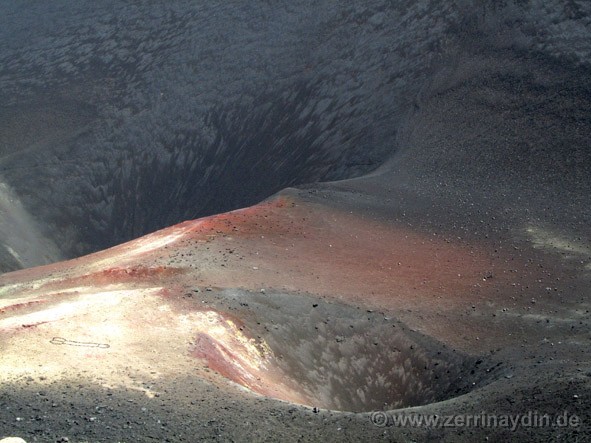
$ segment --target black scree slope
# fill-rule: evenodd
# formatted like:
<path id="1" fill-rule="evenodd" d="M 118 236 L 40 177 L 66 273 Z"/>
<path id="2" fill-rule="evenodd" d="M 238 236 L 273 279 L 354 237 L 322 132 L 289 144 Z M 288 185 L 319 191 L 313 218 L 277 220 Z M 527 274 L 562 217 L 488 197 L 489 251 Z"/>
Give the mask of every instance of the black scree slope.
<path id="1" fill-rule="evenodd" d="M 443 176 L 447 185 L 465 189 L 479 184 L 494 190 L 545 187 L 552 193 L 569 191 L 580 204 L 588 190 L 590 115 L 590 8 L 587 2 L 559 0 L 541 2 L 399 1 L 371 0 L 359 5 L 328 1 L 211 1 L 129 2 L 108 0 L 97 2 L 75 0 L 56 3 L 7 1 L 0 4 L 0 217 L 0 271 L 36 265 L 105 248 L 180 221 L 253 204 L 288 186 L 362 176 L 382 166 L 402 181 L 430 193 Z"/>

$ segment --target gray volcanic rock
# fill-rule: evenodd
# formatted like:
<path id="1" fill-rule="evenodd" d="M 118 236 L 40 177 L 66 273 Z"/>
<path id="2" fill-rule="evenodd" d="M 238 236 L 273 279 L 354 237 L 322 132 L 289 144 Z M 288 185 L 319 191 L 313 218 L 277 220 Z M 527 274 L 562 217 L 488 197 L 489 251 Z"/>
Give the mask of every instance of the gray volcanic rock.
<path id="1" fill-rule="evenodd" d="M 377 168 L 397 152 L 391 163 L 400 181 L 417 179 L 433 190 L 426 177 L 456 183 L 462 190 L 483 178 L 494 190 L 513 189 L 513 182 L 556 184 L 575 190 L 577 203 L 588 190 L 589 74 L 591 48 L 589 6 L 586 2 L 398 2 L 372 1 L 356 6 L 331 2 L 204 2 L 175 1 L 160 5 L 149 3 L 63 1 L 58 4 L 7 2 L 2 4 L 0 64 L 0 180 L 12 188 L 45 237 L 57 245 L 60 257 L 71 257 L 110 246 L 177 222 L 255 203 L 287 186 L 360 176 Z M 26 253 L 1 213 L 2 245 L 11 237 L 12 251 L 2 251 L 4 270 L 55 260 L 54 246 L 41 247 L 34 262 L 16 258 Z"/>
<path id="2" fill-rule="evenodd" d="M 6 1 L 0 4 L 0 272 L 28 268 L 0 276 L 0 436 L 21 436 L 30 441 L 375 441 L 588 441 L 591 434 L 590 296 L 591 288 L 591 2 L 578 0 L 440 1 L 248 1 Z M 522 417 L 538 412 L 554 419 L 551 425 L 486 426 L 398 425 L 399 417 L 447 418 Z M 97 251 L 139 237 L 133 241 L 75 260 L 33 267 Z M 557 425 L 555 419 L 569 415 L 577 425 Z M 246 206 L 244 210 L 177 223 Z"/>

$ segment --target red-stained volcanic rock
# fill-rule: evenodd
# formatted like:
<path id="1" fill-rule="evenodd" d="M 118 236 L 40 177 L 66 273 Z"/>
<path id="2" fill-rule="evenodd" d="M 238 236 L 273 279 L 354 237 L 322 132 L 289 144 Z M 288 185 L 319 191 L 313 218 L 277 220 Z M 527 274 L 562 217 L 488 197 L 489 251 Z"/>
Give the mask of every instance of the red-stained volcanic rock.
<path id="1" fill-rule="evenodd" d="M 31 375 L 69 384 L 81 376 L 75 368 L 83 368 L 84 375 L 106 389 L 132 389 L 154 399 L 163 393 L 149 386 L 187 376 L 212 383 L 228 395 L 237 388 L 292 403 L 355 412 L 429 404 L 473 392 L 486 392 L 504 376 L 507 381 L 520 372 L 520 350 L 524 343 L 544 343 L 548 334 L 547 322 L 560 322 L 561 310 L 550 314 L 551 300 L 532 299 L 546 284 L 546 278 L 566 271 L 532 248 L 525 259 L 484 242 L 459 239 L 360 214 L 289 192 L 253 207 L 176 225 L 114 248 L 66 262 L 0 275 L 0 332 L 2 347 L 0 366 L 3 379 L 10 382 Z M 532 267 L 532 256 L 540 263 Z"/>

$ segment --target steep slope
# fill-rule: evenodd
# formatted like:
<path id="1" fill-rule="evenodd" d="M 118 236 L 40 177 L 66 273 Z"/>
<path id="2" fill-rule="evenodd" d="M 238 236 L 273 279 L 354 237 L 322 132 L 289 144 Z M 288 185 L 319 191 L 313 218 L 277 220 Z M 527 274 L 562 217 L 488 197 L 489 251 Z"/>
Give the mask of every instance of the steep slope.
<path id="1" fill-rule="evenodd" d="M 178 222 L 253 204 L 288 186 L 349 178 L 368 173 L 395 156 L 396 177 L 444 176 L 470 189 L 473 178 L 484 178 L 498 189 L 514 189 L 503 174 L 528 183 L 533 176 L 546 183 L 567 181 L 582 196 L 587 190 L 589 117 L 589 73 L 588 5 L 579 2 L 487 3 L 477 2 L 388 2 L 375 0 L 358 7 L 330 2 L 285 2 L 280 4 L 221 2 L 178 1 L 164 5 L 72 1 L 53 5 L 41 2 L 3 4 L 0 59 L 0 181 L 6 184 L 62 257 L 72 257 L 111 246 Z M 28 242 L 10 229 L 14 222 L 1 215 L 2 243 L 21 256 Z M 6 269 L 50 262 L 56 251 L 40 250 L 36 261 L 18 264 L 4 246 L 2 266 Z"/>

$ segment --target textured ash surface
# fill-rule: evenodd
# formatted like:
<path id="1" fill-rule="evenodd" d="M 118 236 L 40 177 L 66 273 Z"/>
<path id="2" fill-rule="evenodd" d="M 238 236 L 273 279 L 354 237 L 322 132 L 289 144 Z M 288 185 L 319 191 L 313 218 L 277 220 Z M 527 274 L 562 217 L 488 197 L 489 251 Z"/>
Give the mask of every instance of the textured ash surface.
<path id="1" fill-rule="evenodd" d="M 2 49 L 0 53 L 0 177 L 39 223 L 38 237 L 46 236 L 58 246 L 41 245 L 37 264 L 53 259 L 56 247 L 64 258 L 107 247 L 180 221 L 252 204 L 287 186 L 350 177 L 370 172 L 399 150 L 407 151 L 415 165 L 397 161 L 400 174 L 444 174 L 448 181 L 463 180 L 462 187 L 470 186 L 473 175 L 495 182 L 495 189 L 513 188 L 499 172 L 510 160 L 510 177 L 539 176 L 546 181 L 587 172 L 590 156 L 585 144 L 589 128 L 589 11 L 586 2 L 543 2 L 489 6 L 467 2 L 367 2 L 362 6 L 337 5 L 333 2 L 236 3 L 230 2 L 104 3 L 62 2 L 52 6 L 42 2 L 5 2 L 2 7 Z M 18 255 L 27 255 L 6 222 L 0 223 L 4 240 Z M 21 268 L 7 251 L 3 251 L 5 269 Z"/>
<path id="2" fill-rule="evenodd" d="M 54 332 L 91 335 L 80 321 L 65 320 L 3 330 L 0 395 L 0 435 L 18 435 L 33 441 L 196 441 L 317 441 L 584 441 L 589 440 L 591 236 L 591 4 L 583 1 L 375 1 L 354 5 L 328 1 L 234 2 L 4 1 L 0 7 L 0 271 L 16 270 L 97 251 L 182 221 L 254 204 L 290 186 L 279 195 L 295 202 L 292 209 L 259 209 L 217 218 L 202 238 L 158 245 L 135 255 L 118 255 L 150 240 L 76 261 L 2 276 L 0 325 L 9 325 L 22 314 L 43 313 L 43 304 L 19 304 L 43 296 L 33 282 L 53 277 L 52 294 L 74 300 L 89 287 L 133 291 L 163 289 L 169 303 L 192 309 L 182 297 L 198 284 L 212 309 L 240 318 L 278 349 L 293 351 L 278 368 L 295 375 L 290 383 L 317 391 L 329 374 L 338 374 L 338 345 L 318 354 L 324 340 L 348 338 L 339 325 L 316 337 L 309 329 L 315 319 L 297 306 L 314 297 L 328 318 L 356 310 L 391 319 L 423 336 L 421 344 L 457 350 L 461 362 L 503 362 L 502 370 L 463 395 L 412 409 L 420 413 L 455 414 L 544 412 L 577 414 L 585 426 L 559 429 L 406 428 L 373 426 L 366 415 L 312 409 L 255 396 L 194 362 L 184 336 L 172 334 L 184 311 L 156 311 L 160 298 L 131 298 L 124 311 L 113 308 L 112 325 L 132 328 L 138 339 L 127 353 L 113 341 L 112 355 L 41 352 Z M 81 317 L 100 325 L 102 312 L 87 307 Z M 276 313 L 260 301 L 262 288 L 280 309 Z M 255 298 L 245 307 L 234 300 L 241 290 Z M 296 375 L 320 362 L 326 372 Z M 272 334 L 278 323 L 284 333 Z"/>

